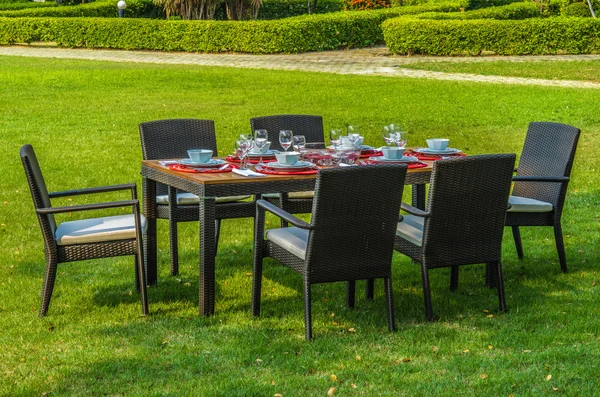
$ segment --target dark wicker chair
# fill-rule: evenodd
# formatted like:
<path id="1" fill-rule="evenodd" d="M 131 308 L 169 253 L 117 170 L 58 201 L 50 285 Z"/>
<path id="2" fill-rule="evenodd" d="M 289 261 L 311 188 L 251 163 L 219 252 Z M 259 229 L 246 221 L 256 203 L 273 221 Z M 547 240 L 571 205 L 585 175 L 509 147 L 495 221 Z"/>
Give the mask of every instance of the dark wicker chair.
<path id="1" fill-rule="evenodd" d="M 509 200 L 511 207 L 507 212 L 506 225 L 511 226 L 519 259 L 524 258 L 519 226 L 553 226 L 556 244 L 561 268 L 563 272 L 567 272 L 567 265 L 561 225 L 561 217 L 580 132 L 577 128 L 563 124 L 548 122 L 532 122 L 529 126 L 514 182 L 514 189 Z"/>
<path id="2" fill-rule="evenodd" d="M 277 150 L 283 150 L 279 142 L 279 131 L 284 129 L 293 131 L 294 135 L 304 135 L 307 143 L 319 143 L 325 141 L 322 117 L 314 115 L 274 115 L 270 116 L 255 117 L 250 120 L 251 130 L 264 129 L 268 131 L 271 144 L 270 148 Z M 284 193 L 275 193 L 263 195 L 263 198 L 271 202 L 275 203 L 288 212 L 293 213 L 310 213 L 312 210 L 312 201 L 314 194 L 313 190 L 304 192 Z M 282 220 L 282 227 L 286 227 L 286 223 Z"/>
<path id="3" fill-rule="evenodd" d="M 136 288 L 140 291 L 142 303 L 142 311 L 144 315 L 148 314 L 145 271 L 143 260 L 142 230 L 145 226 L 145 218 L 140 213 L 135 184 L 130 184 L 48 193 L 33 147 L 28 144 L 21 147 L 20 154 L 44 240 L 44 251 L 46 259 L 46 268 L 42 291 L 42 298 L 39 316 L 45 316 L 48 310 L 56 278 L 58 264 L 68 262 L 127 255 L 135 256 Z M 50 199 L 96 193 L 111 192 L 122 190 L 131 190 L 131 200 L 61 207 L 52 207 Z M 57 225 L 54 214 L 124 207 L 130 207 L 133 214 L 63 222 Z"/>
<path id="4" fill-rule="evenodd" d="M 501 312 L 506 310 L 501 261 L 501 244 L 515 157 L 515 154 L 485 155 L 435 161 L 432 173 L 427 211 L 418 210 L 403 203 L 402 209 L 409 213 L 398 225 L 395 249 L 421 264 L 426 315 L 428 321 L 433 321 L 433 315 L 428 270 L 434 268 L 451 267 L 451 291 L 458 287 L 458 267 L 462 265 L 485 263 L 494 270 Z"/>
<path id="5" fill-rule="evenodd" d="M 263 257 L 272 257 L 301 274 L 304 280 L 305 316 L 305 335 L 307 340 L 312 339 L 311 298 L 311 284 L 348 280 L 347 305 L 354 307 L 355 280 L 384 278 L 387 303 L 389 330 L 395 330 L 391 276 L 391 265 L 396 225 L 398 220 L 406 170 L 406 165 L 383 165 L 379 166 L 335 168 L 320 170 L 316 181 L 314 205 L 310 225 L 265 200 L 258 200 L 255 228 L 254 274 L 252 292 L 252 310 L 255 317 L 260 315 L 260 306 Z M 271 229 L 264 234 L 265 211 L 269 211 L 295 226 L 287 228 Z M 371 194 L 379 191 L 383 194 Z"/>
<path id="6" fill-rule="evenodd" d="M 188 158 L 187 150 L 194 148 L 212 149 L 215 156 L 218 155 L 214 121 L 197 119 L 167 119 L 140 123 L 139 127 L 141 140 L 143 159 L 148 160 L 183 158 Z M 157 218 L 162 219 L 168 219 L 170 231 L 170 248 L 171 274 L 175 275 L 179 273 L 178 254 L 178 239 L 177 226 L 178 222 L 199 222 L 199 197 L 191 193 L 178 191 L 171 187 L 157 183 Z M 256 214 L 254 202 L 243 201 L 251 196 L 233 196 L 216 198 L 216 241 L 218 246 L 221 219 L 252 217 Z"/>

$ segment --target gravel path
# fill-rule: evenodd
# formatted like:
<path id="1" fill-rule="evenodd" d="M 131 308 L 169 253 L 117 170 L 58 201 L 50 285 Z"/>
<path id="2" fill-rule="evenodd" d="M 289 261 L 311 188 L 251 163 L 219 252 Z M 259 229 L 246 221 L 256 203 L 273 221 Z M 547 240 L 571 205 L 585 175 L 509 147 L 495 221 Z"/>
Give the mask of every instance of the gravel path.
<path id="1" fill-rule="evenodd" d="M 557 87 L 589 88 L 596 89 L 600 88 L 600 83 L 566 80 L 552 80 L 514 77 L 488 76 L 474 74 L 437 72 L 402 68 L 402 65 L 425 61 L 430 62 L 491 62 L 495 61 L 518 62 L 533 62 L 555 60 L 565 61 L 600 60 L 600 55 L 519 56 L 503 57 L 496 56 L 474 57 L 406 57 L 390 55 L 385 47 L 339 51 L 314 52 L 299 54 L 251 55 L 247 54 L 211 54 L 91 49 L 73 49 L 42 45 L 30 45 L 28 46 L 0 46 L 0 55 L 49 58 L 80 59 L 104 61 L 194 65 L 305 71 L 344 74 L 367 75 L 409 78 L 477 82 L 499 84 L 527 85 Z"/>

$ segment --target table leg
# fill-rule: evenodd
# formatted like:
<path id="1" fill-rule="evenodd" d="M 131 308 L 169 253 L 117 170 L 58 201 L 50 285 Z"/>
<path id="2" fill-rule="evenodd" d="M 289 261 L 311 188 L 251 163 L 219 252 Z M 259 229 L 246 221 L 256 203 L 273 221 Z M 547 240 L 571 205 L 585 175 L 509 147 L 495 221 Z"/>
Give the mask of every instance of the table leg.
<path id="1" fill-rule="evenodd" d="M 214 315 L 215 285 L 215 198 L 207 198 L 200 201 L 199 209 L 200 229 L 200 252 L 199 275 L 199 315 L 204 316 Z"/>
<path id="2" fill-rule="evenodd" d="M 157 284 L 157 248 L 156 225 L 157 210 L 156 205 L 156 182 L 147 178 L 143 178 L 142 185 L 142 194 L 143 202 L 142 204 L 143 214 L 146 218 L 147 227 L 144 236 L 144 248 L 147 285 L 153 285 Z"/>
<path id="3" fill-rule="evenodd" d="M 425 189 L 426 185 L 424 184 L 413 184 L 412 187 L 412 206 L 422 210 L 425 210 L 425 204 L 426 200 L 425 195 Z"/>

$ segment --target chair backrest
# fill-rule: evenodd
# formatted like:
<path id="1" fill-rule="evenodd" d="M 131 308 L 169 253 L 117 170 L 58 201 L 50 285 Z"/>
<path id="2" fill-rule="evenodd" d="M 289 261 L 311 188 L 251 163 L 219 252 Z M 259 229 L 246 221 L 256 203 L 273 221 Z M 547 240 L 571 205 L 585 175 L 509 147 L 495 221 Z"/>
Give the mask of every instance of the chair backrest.
<path id="1" fill-rule="evenodd" d="M 423 252 L 428 267 L 449 266 L 455 264 L 483 263 L 500 260 L 502 238 L 514 165 L 516 156 L 512 154 L 498 154 L 466 157 L 435 161 L 432 173 L 427 210 L 431 215 L 425 219 L 423 241 Z"/>
<path id="2" fill-rule="evenodd" d="M 570 176 L 580 132 L 577 128 L 567 125 L 550 122 L 531 122 L 529 126 L 519 162 L 517 175 L 522 176 Z M 552 203 L 556 209 L 561 209 L 567 189 L 567 183 L 529 182 L 515 182 L 513 195 L 531 198 Z"/>
<path id="3" fill-rule="evenodd" d="M 180 158 L 188 158 L 187 150 L 192 149 L 209 149 L 213 150 L 215 156 L 218 154 L 217 149 L 215 128 L 213 120 L 191 119 L 167 119 L 140 123 L 139 126 L 143 159 L 148 160 Z M 158 183 L 157 188 L 157 194 L 167 194 L 167 187 L 163 184 Z"/>
<path id="4" fill-rule="evenodd" d="M 390 275 L 394 241 L 407 167 L 403 165 L 376 165 L 360 167 L 343 167 L 320 170 L 316 182 L 311 223 L 316 229 L 310 232 L 306 258 L 308 270 L 312 282 L 319 282 L 386 277 Z"/>
<path id="5" fill-rule="evenodd" d="M 324 142 L 325 139 L 324 134 L 322 117 L 313 115 L 275 115 L 271 116 L 254 117 L 250 121 L 251 131 L 258 129 L 266 129 L 269 135 L 269 140 L 271 143 L 270 149 L 283 150 L 279 142 L 279 134 L 280 130 L 291 130 L 294 135 L 304 135 L 307 143 L 315 143 Z"/>
<path id="6" fill-rule="evenodd" d="M 27 179 L 29 187 L 33 200 L 35 208 L 50 208 L 51 204 L 46 185 L 33 147 L 29 144 L 21 146 L 20 155 Z M 54 233 L 56 229 L 56 224 L 54 214 L 46 215 L 38 214 L 38 218 L 43 235 L 47 246 L 54 241 Z"/>

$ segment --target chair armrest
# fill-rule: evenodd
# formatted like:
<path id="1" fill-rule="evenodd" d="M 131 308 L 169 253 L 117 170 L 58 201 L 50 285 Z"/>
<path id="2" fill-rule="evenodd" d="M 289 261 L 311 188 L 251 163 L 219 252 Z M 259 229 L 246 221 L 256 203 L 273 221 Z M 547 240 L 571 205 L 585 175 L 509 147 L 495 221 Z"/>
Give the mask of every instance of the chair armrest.
<path id="1" fill-rule="evenodd" d="M 126 184 L 107 186 L 88 188 L 83 189 L 73 190 L 54 192 L 48 193 L 50 198 L 54 198 L 72 196 L 88 194 L 108 192 L 124 190 L 131 190 L 133 199 L 137 198 L 136 186 L 135 182 L 134 183 Z"/>
<path id="2" fill-rule="evenodd" d="M 518 181 L 539 182 L 567 182 L 571 179 L 570 178 L 565 176 L 515 176 L 511 179 L 514 181 Z"/>
<path id="3" fill-rule="evenodd" d="M 409 205 L 403 202 L 401 204 L 401 210 L 402 210 L 412 215 L 420 216 L 421 217 L 429 217 L 430 215 L 429 213 L 412 206 Z"/>
<path id="4" fill-rule="evenodd" d="M 113 208 L 129 207 L 134 206 L 139 206 L 139 200 L 129 200 L 127 201 L 121 201 L 104 203 L 92 204 L 70 206 L 62 207 L 40 208 L 36 209 L 37 214 L 51 214 L 82 211 L 102 209 Z"/>
<path id="5" fill-rule="evenodd" d="M 303 229 L 310 230 L 314 229 L 311 225 L 289 213 L 265 200 L 260 199 L 256 201 L 257 206 L 281 218 L 291 224 L 295 226 Z"/>

